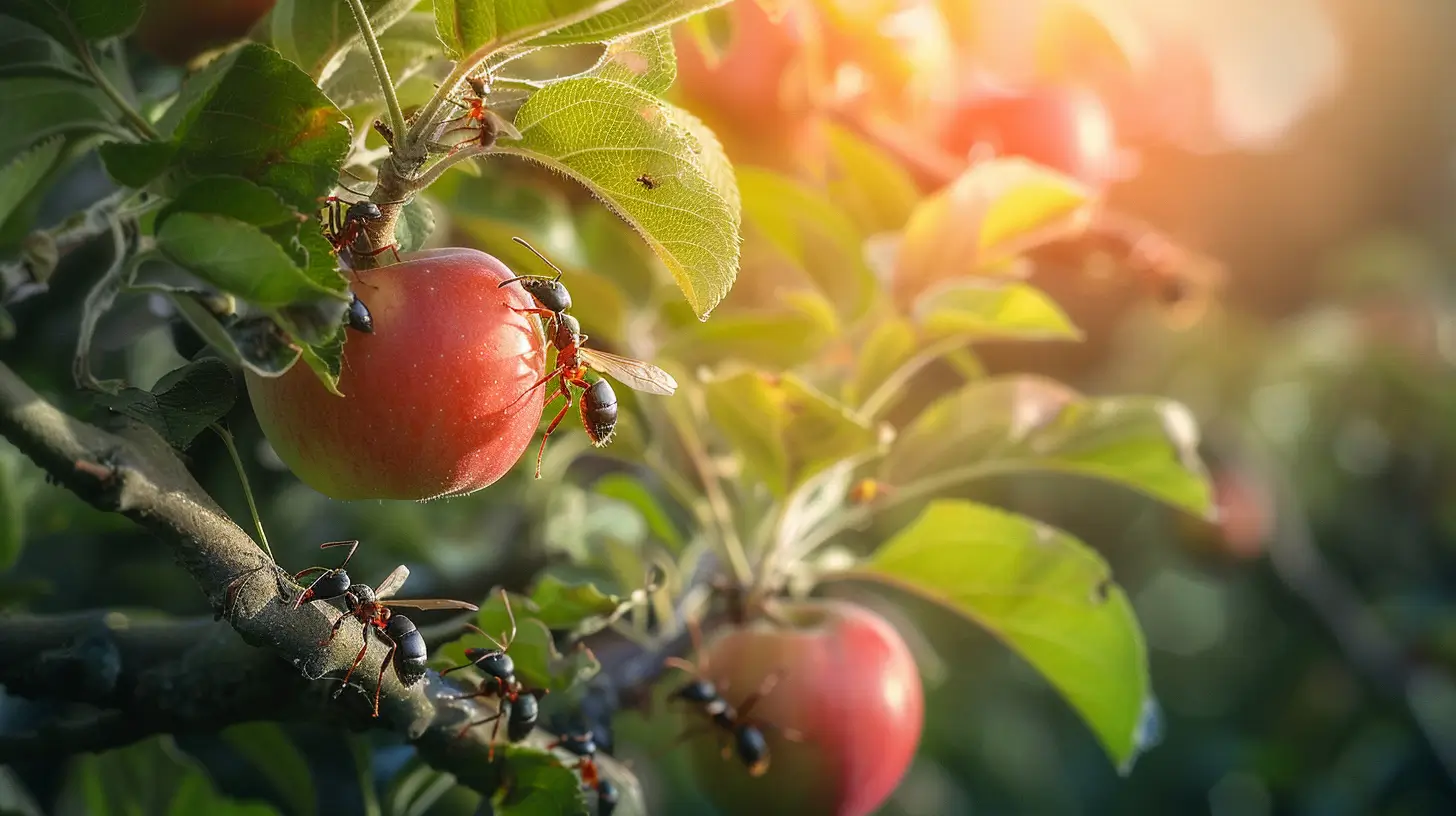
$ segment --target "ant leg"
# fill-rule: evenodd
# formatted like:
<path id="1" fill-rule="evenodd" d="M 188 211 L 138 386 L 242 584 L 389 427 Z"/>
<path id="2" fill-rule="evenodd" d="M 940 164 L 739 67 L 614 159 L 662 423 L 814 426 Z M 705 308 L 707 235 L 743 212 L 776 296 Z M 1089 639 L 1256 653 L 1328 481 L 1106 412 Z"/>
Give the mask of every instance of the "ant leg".
<path id="1" fill-rule="evenodd" d="M 488 748 L 488 762 L 494 762 L 494 751 L 499 732 L 501 721 L 506 716 L 507 710 L 505 707 L 507 703 L 503 697 L 499 709 L 495 716 Z"/>
<path id="2" fill-rule="evenodd" d="M 781 672 L 776 672 L 767 676 L 756 690 L 748 696 L 738 708 L 738 714 L 740 718 L 746 718 L 758 701 L 771 692 L 781 677 Z"/>
<path id="3" fill-rule="evenodd" d="M 457 734 L 457 739 L 462 738 L 473 728 L 477 726 L 499 721 L 503 714 L 498 712 L 498 713 L 490 717 L 485 718 L 467 723 Z"/>
<path id="4" fill-rule="evenodd" d="M 357 655 L 343 679 L 342 684 L 339 690 L 335 692 L 335 697 L 342 693 L 343 689 L 347 687 L 349 681 L 355 669 L 359 666 L 366 654 L 369 643 L 369 636 L 370 624 L 364 623 L 363 644 Z"/>
<path id="5" fill-rule="evenodd" d="M 507 409 L 515 405 L 536 389 L 548 383 L 559 374 L 563 372 L 565 367 L 559 365 L 556 369 L 548 373 L 536 382 L 507 407 Z"/>
<path id="6" fill-rule="evenodd" d="M 376 719 L 379 715 L 379 704 L 382 687 L 383 678 L 387 669 L 390 665 L 397 651 L 397 644 L 384 633 L 377 633 L 390 642 L 390 646 L 384 658 L 377 678 L 375 695 L 374 696 L 374 716 Z"/>
<path id="7" fill-rule="evenodd" d="M 571 407 L 570 397 L 568 395 L 567 402 L 561 409 L 543 433 L 541 444 L 538 453 L 538 459 L 535 474 L 535 479 L 540 479 L 542 463 L 547 442 L 550 436 L 561 423 Z"/>
<path id="8" fill-rule="evenodd" d="M 359 254 L 365 257 L 375 257 L 386 251 L 392 251 L 396 263 L 400 262 L 400 257 L 398 252 L 396 243 L 391 243 L 383 247 Z"/>
<path id="9" fill-rule="evenodd" d="M 340 628 L 345 621 L 353 617 L 353 612 L 345 612 L 335 621 L 331 628 L 330 635 L 325 639 L 320 641 L 318 645 L 323 646 L 328 645 L 336 636 Z"/>

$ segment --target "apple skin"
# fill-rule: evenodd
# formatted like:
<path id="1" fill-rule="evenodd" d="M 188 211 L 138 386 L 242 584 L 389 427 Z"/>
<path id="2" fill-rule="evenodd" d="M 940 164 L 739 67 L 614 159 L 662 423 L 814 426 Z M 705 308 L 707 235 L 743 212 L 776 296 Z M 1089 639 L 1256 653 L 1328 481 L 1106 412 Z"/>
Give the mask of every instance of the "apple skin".
<path id="1" fill-rule="evenodd" d="M 406 254 L 402 263 L 357 272 L 356 292 L 373 315 L 373 334 L 348 330 L 339 387 L 345 397 L 330 394 L 302 362 L 277 379 L 247 374 L 248 391 L 258 422 L 280 458 L 308 485 L 332 498 L 422 500 L 470 493 L 494 483 L 513 466 L 530 443 L 539 424 L 547 387 L 511 405 L 545 373 L 545 341 L 535 318 L 511 310 L 535 305 L 519 286 L 497 287 L 515 274 L 496 258 L 472 249 L 451 248 Z"/>
<path id="2" fill-rule="evenodd" d="M 1038 87 L 1016 92 L 999 92 L 973 97 L 957 107 L 942 124 L 939 141 L 948 152 L 963 156 L 979 145 L 989 145 L 997 156 L 1020 156 L 1069 175 L 1099 190 L 1118 178 L 1120 167 L 1120 151 L 1112 116 L 1100 98 L 1089 90 L 1073 87 Z"/>
<path id="3" fill-rule="evenodd" d="M 147 51 L 165 62 L 176 65 L 184 65 L 203 52 L 247 36 L 255 24 L 271 10 L 277 0 L 149 0 L 136 32 L 137 42 Z"/>
<path id="4" fill-rule="evenodd" d="M 836 599 L 786 603 L 773 609 L 787 627 L 763 620 L 723 631 L 705 647 L 709 677 L 732 705 L 740 705 L 773 674 L 779 679 L 754 705 L 746 719 L 763 725 L 770 747 L 770 766 L 762 776 L 754 778 L 737 758 L 724 760 L 719 750 L 723 742 L 702 735 L 692 741 L 695 775 L 704 791 L 727 813 L 859 816 L 874 812 L 901 782 L 917 750 L 923 725 L 924 702 L 921 681 L 913 656 L 895 629 L 880 616 L 860 606 Z M 702 712 L 688 709 L 683 715 L 688 724 L 702 723 Z M 779 729 L 799 732 L 797 740 L 788 739 Z"/>

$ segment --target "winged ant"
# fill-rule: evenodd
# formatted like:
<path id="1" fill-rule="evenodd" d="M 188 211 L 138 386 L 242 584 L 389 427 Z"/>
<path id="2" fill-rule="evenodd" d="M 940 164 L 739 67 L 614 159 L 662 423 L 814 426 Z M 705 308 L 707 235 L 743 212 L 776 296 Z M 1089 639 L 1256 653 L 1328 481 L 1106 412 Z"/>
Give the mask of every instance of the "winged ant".
<path id="1" fill-rule="evenodd" d="M 444 135 L 464 131 L 473 131 L 476 135 L 456 143 L 452 148 L 452 153 L 467 145 L 476 144 L 483 148 L 491 147 L 501 135 L 509 139 L 521 139 L 521 134 L 512 123 L 490 108 L 487 102 L 490 91 L 489 80 L 482 76 L 470 76 L 465 79 L 471 91 L 462 101 L 451 99 L 452 103 L 463 109 L 464 113 L 455 119 L 447 120 L 447 124 L 455 122 L 465 122 L 460 126 L 446 130 Z"/>
<path id="2" fill-rule="evenodd" d="M 539 275 L 521 275 L 499 283 L 500 288 L 518 282 L 538 305 L 529 308 L 511 307 L 517 313 L 537 315 L 545 320 L 548 339 L 557 351 L 556 367 L 520 395 L 513 404 L 517 403 L 537 388 L 557 379 L 557 388 L 546 404 L 564 397 L 565 403 L 543 433 L 535 475 L 539 480 L 546 442 L 563 420 L 573 404 L 572 386 L 582 391 L 579 412 L 584 429 L 593 445 L 600 448 L 610 443 L 617 420 L 617 398 L 609 382 L 599 378 L 592 382 L 586 378 L 589 370 L 606 374 L 641 392 L 667 396 L 675 392 L 677 385 L 674 379 L 663 370 L 646 362 L 583 347 L 586 336 L 574 316 L 566 313 L 572 305 L 569 293 L 560 282 L 563 271 L 522 238 L 515 239 L 557 273 L 555 277 Z"/>

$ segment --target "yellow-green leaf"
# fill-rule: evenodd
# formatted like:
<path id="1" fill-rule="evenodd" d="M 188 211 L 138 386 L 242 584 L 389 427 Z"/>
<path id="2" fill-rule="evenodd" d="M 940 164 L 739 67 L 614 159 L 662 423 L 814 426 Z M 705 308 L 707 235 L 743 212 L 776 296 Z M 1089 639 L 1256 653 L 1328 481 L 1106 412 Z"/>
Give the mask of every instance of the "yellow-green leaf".
<path id="1" fill-rule="evenodd" d="M 925 334 L 930 338 L 961 337 L 976 340 L 1080 340 L 1082 335 L 1062 309 L 1041 290 L 1024 283 L 1001 283 L 983 280 L 954 281 L 927 292 L 917 303 L 917 318 Z"/>

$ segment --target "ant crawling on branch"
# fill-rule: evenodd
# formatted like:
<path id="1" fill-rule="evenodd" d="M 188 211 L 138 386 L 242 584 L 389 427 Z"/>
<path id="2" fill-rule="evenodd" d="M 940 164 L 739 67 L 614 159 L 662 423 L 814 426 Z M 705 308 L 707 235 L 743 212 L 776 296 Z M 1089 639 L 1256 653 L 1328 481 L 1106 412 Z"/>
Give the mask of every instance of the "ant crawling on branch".
<path id="1" fill-rule="evenodd" d="M 458 736 L 463 737 L 471 728 L 493 722 L 488 758 L 493 760 L 495 742 L 498 736 L 502 718 L 507 719 L 507 741 L 518 742 L 526 738 L 534 729 L 540 717 L 539 698 L 549 693 L 546 689 L 527 689 L 516 677 L 513 662 L 507 652 L 516 635 L 517 627 L 507 593 L 502 588 L 501 595 L 509 621 L 509 630 L 498 640 L 474 625 L 466 625 L 490 642 L 490 648 L 468 647 L 465 652 L 467 663 L 441 671 L 441 677 L 468 667 L 478 667 L 486 676 L 479 684 L 476 691 L 458 696 L 453 699 L 467 699 L 493 697 L 500 701 L 500 708 L 494 715 L 478 720 L 467 722 L 461 729 Z"/>
<path id="2" fill-rule="evenodd" d="M 409 617 L 393 612 L 392 607 L 405 607 L 426 610 L 458 609 L 477 612 L 479 607 L 463 601 L 439 599 L 394 599 L 393 595 L 400 590 L 410 574 L 404 565 L 397 566 L 376 589 L 365 584 L 352 582 L 344 568 L 358 547 L 358 541 L 342 541 L 322 544 L 321 549 L 344 546 L 350 547 L 342 563 L 336 568 L 312 567 L 297 573 L 296 580 L 316 571 L 321 574 L 291 602 L 295 609 L 312 600 L 329 600 L 342 596 L 347 610 L 334 621 L 328 637 L 319 642 L 321 646 L 330 644 L 345 622 L 353 619 L 362 625 L 363 644 L 343 679 L 343 684 L 335 696 L 342 692 L 367 653 L 372 636 L 386 644 L 388 650 L 380 666 L 373 701 L 373 716 L 378 717 L 380 696 L 385 671 L 392 665 L 399 680 L 408 688 L 424 677 L 427 659 L 427 648 L 423 637 Z"/>

